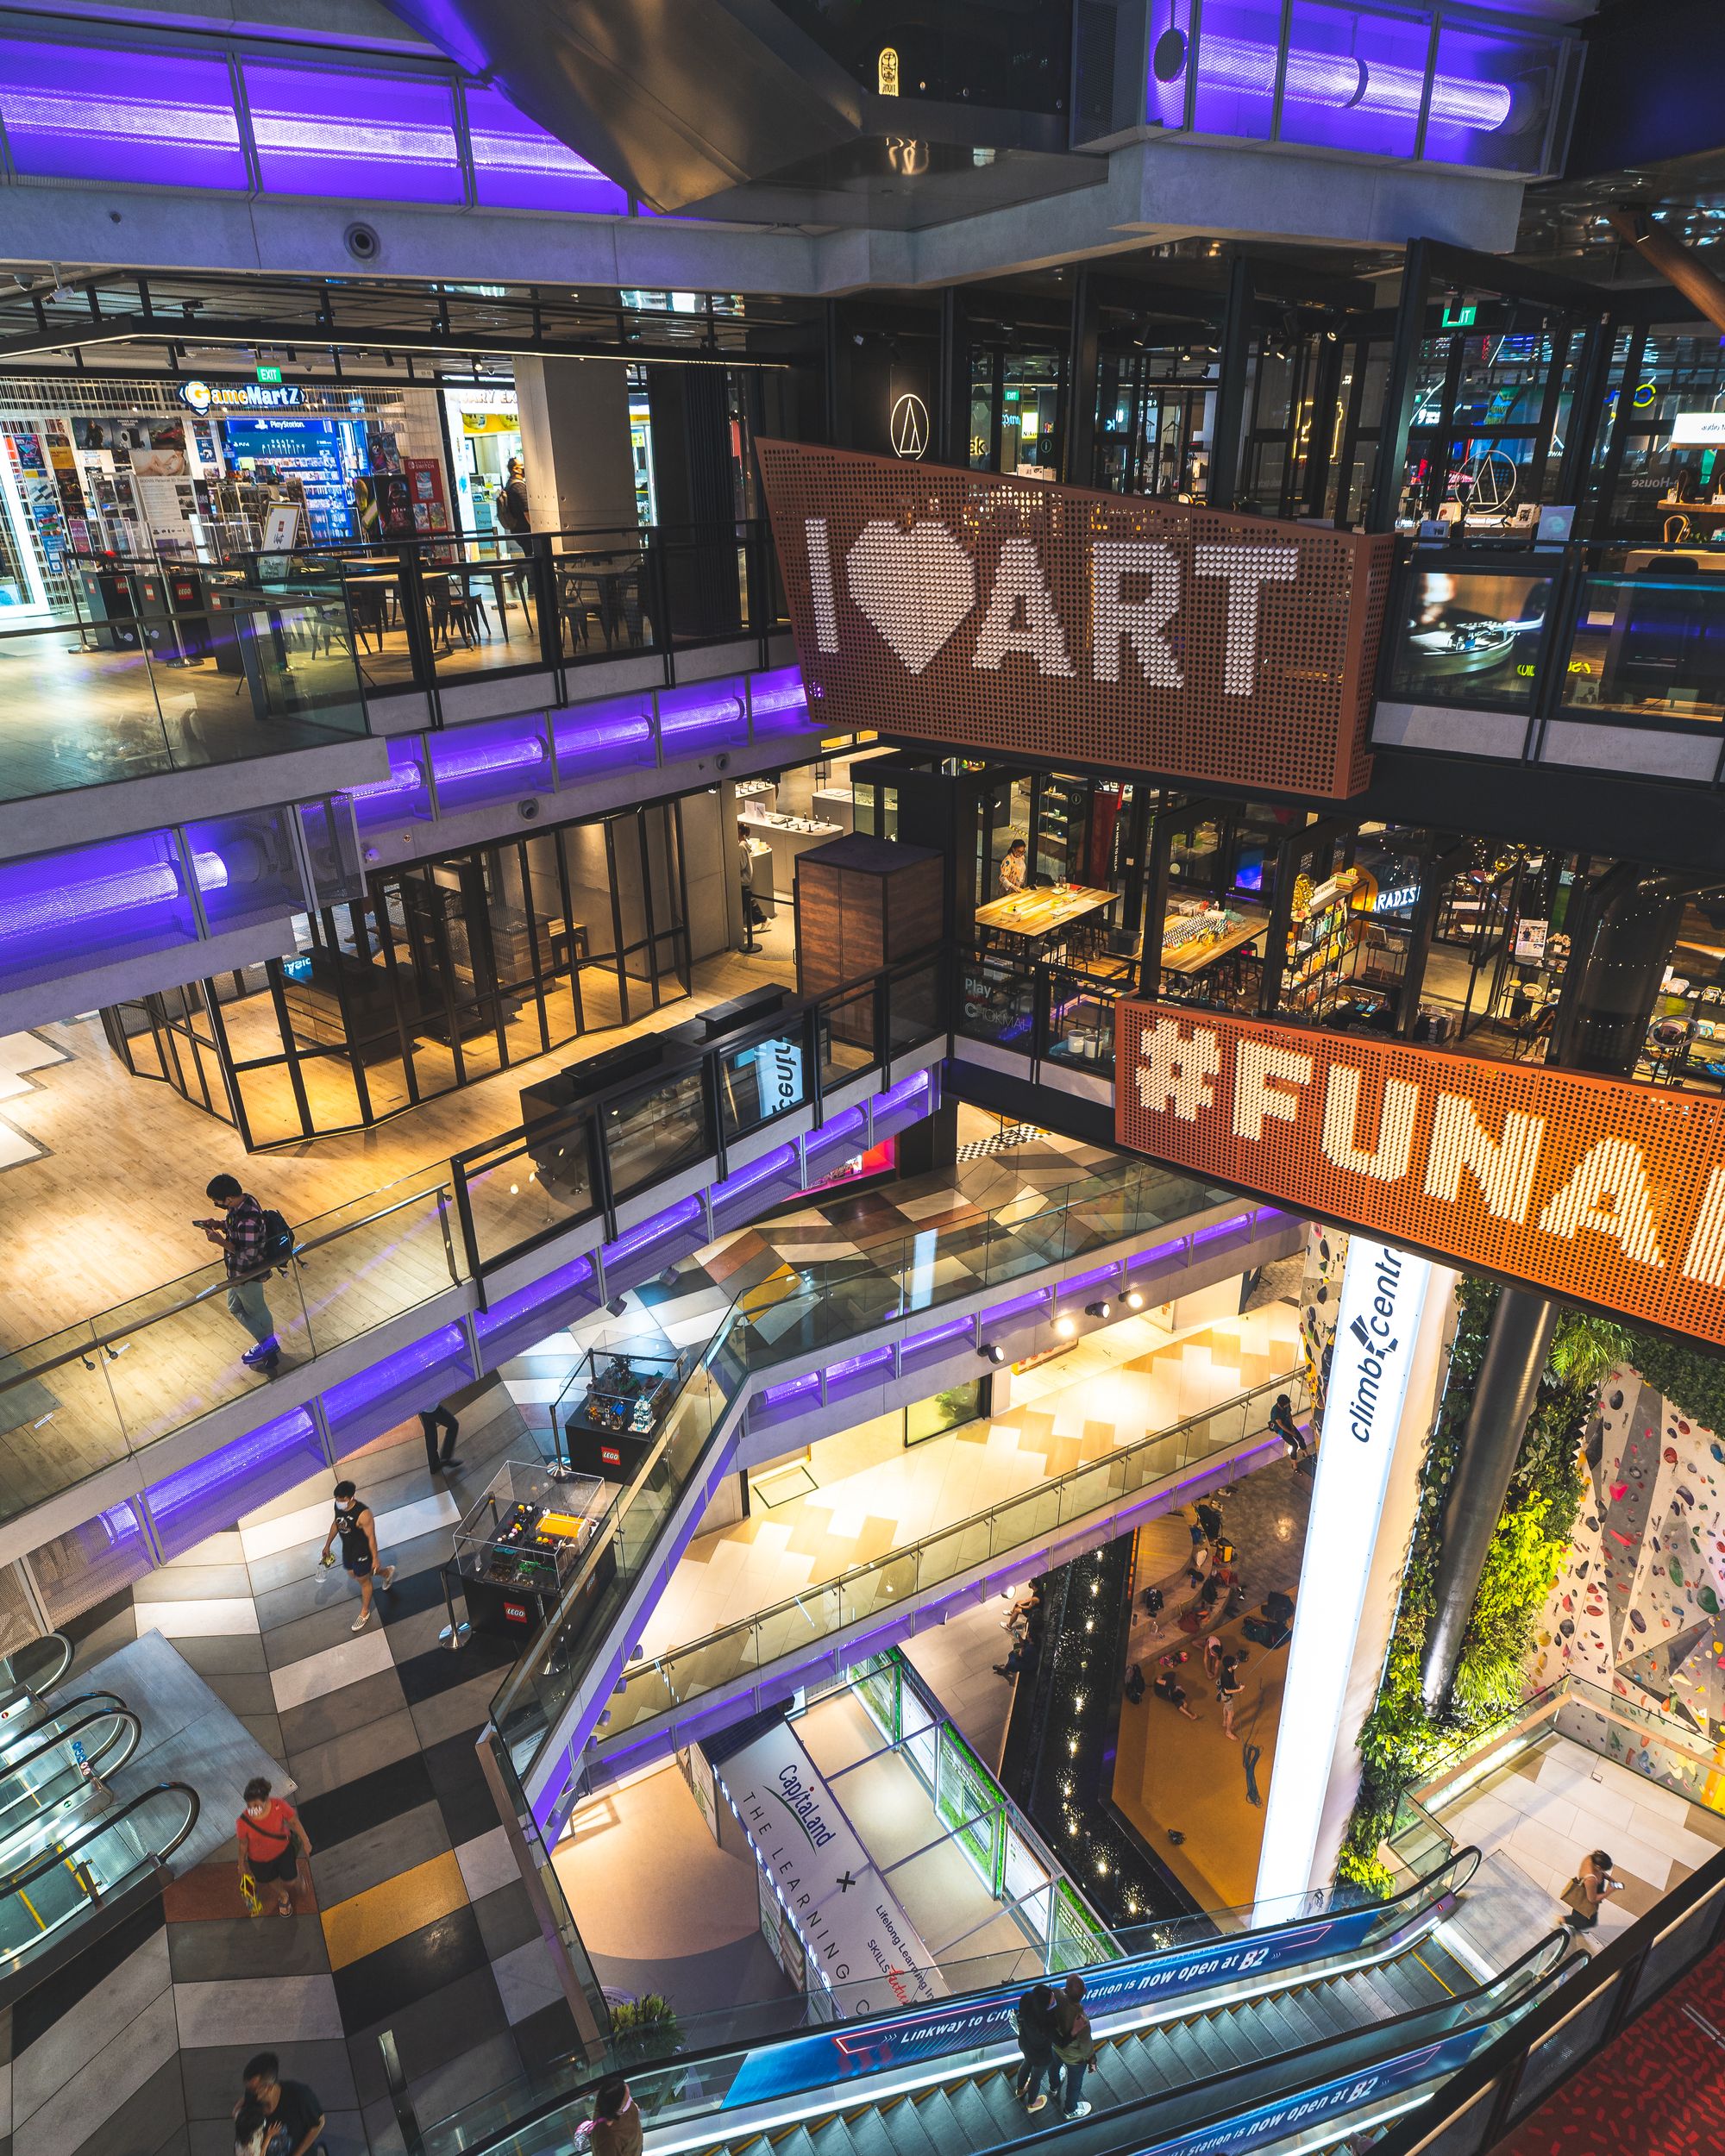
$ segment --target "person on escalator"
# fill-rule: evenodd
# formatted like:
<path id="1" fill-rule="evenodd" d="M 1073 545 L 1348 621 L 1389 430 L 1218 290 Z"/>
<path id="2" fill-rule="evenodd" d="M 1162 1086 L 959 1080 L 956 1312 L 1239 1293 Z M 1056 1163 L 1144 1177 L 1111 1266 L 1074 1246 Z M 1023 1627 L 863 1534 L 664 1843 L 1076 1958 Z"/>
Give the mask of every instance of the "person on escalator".
<path id="1" fill-rule="evenodd" d="M 1056 2034 L 1056 2003 L 1053 1992 L 1046 1984 L 1038 1984 L 1020 1996 L 1016 2012 L 1016 2032 L 1023 2064 L 1014 2080 L 1014 2092 L 1032 2115 L 1044 2108 L 1047 2099 L 1040 2086 L 1045 2075 L 1049 2094 L 1058 2094 L 1061 2068 L 1053 2051 Z"/>
<path id="2" fill-rule="evenodd" d="M 1062 2114 L 1067 2120 L 1084 2116 L 1093 2109 L 1090 2103 L 1080 2099 L 1085 2072 L 1098 2051 L 1091 2034 L 1089 2020 L 1082 2004 L 1086 1989 L 1082 1977 L 1074 1973 L 1067 1977 L 1060 2000 L 1057 2002 L 1054 2052 L 1063 2070 Z"/>
<path id="3" fill-rule="evenodd" d="M 587 2141 L 590 2156 L 643 2156 L 643 2129 L 641 2114 L 624 2078 L 618 2074 L 601 2083 L 595 2093 L 593 2116 Z"/>

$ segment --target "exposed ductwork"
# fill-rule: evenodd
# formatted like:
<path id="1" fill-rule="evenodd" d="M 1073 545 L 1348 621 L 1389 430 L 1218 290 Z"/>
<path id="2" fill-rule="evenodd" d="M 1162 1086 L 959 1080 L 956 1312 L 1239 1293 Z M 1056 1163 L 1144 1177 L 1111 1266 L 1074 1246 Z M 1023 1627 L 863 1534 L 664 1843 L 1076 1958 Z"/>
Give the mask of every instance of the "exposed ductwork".
<path id="1" fill-rule="evenodd" d="M 1725 281 L 1691 251 L 1658 229 L 1643 210 L 1613 207 L 1603 213 L 1620 238 L 1678 291 L 1703 316 L 1725 332 Z"/>
<path id="2" fill-rule="evenodd" d="M 674 210 L 853 141 L 862 129 L 865 94 L 843 69 L 768 0 L 388 0 L 392 10 L 465 66 L 495 79 L 522 110 L 657 211 Z"/>

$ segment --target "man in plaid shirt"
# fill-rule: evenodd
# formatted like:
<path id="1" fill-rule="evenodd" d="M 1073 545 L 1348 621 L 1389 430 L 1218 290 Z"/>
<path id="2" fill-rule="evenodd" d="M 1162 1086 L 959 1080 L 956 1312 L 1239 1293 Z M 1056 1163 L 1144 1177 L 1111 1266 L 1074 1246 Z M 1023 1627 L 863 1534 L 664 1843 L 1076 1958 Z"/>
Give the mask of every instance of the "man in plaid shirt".
<path id="1" fill-rule="evenodd" d="M 229 1312 L 254 1338 L 255 1345 L 242 1357 L 247 1365 L 267 1376 L 274 1375 L 279 1362 L 279 1349 L 263 1288 L 267 1235 L 261 1206 L 233 1175 L 223 1174 L 216 1175 L 207 1186 L 206 1195 L 222 1208 L 223 1218 L 197 1222 L 210 1242 L 223 1249 L 229 1281 L 226 1298 Z"/>

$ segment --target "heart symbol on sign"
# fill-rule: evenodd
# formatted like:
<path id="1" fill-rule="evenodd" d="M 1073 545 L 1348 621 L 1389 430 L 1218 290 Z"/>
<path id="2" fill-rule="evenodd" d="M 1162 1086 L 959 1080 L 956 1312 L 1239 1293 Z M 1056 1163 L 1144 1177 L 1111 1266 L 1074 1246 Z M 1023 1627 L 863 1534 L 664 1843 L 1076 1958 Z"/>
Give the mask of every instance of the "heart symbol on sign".
<path id="1" fill-rule="evenodd" d="M 876 519 L 866 524 L 847 555 L 847 585 L 853 601 L 913 674 L 925 670 L 972 610 L 976 601 L 976 571 L 970 557 L 944 524 L 932 521 L 913 523 L 907 530 L 889 519 Z"/>

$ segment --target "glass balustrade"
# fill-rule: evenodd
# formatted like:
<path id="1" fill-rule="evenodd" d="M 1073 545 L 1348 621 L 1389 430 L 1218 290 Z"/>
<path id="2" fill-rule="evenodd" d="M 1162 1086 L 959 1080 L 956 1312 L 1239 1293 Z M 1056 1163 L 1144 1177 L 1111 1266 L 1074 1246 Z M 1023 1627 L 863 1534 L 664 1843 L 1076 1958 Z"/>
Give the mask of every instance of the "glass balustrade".
<path id="1" fill-rule="evenodd" d="M 1296 1413 L 1305 1413 L 1308 1400 L 1299 1371 L 1294 1369 L 1212 1409 L 1039 1484 L 1028 1493 L 949 1526 L 626 1672 L 624 1685 L 612 1701 L 601 1744 L 606 1747 L 646 1723 L 825 1639 L 991 1564 L 1230 1451 L 1267 1426 L 1268 1407 L 1280 1391 L 1294 1395 Z"/>
<path id="2" fill-rule="evenodd" d="M 270 593 L 194 569 L 169 576 L 142 569 L 116 569 L 93 578 L 115 608 L 110 617 L 0 633 L 0 801 L 19 800 L 137 777 L 284 753 L 365 736 L 367 726 L 359 675 L 341 595 Z M 185 594 L 169 611 L 168 592 Z"/>

